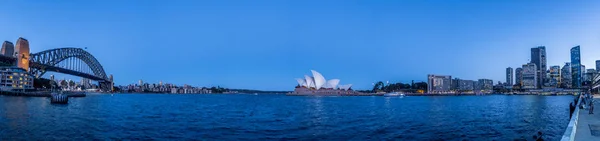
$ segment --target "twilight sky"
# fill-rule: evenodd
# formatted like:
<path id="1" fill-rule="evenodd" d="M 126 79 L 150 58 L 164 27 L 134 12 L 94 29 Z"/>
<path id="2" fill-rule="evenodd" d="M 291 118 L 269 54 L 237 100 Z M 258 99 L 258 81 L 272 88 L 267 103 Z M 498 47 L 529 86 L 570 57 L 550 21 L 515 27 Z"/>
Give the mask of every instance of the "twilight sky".
<path id="1" fill-rule="evenodd" d="M 217 86 L 266 90 L 292 90 L 296 83 L 294 79 L 310 73 L 311 69 L 319 71 L 328 79 L 339 78 L 342 84 L 354 84 L 354 89 L 366 89 L 372 87 L 371 83 L 378 80 L 395 82 L 426 81 L 426 74 L 442 74 L 465 79 L 489 78 L 498 81 L 505 81 L 505 67 L 517 68 L 530 60 L 530 48 L 542 45 L 547 46 L 548 66 L 561 65 L 569 61 L 569 49 L 577 44 L 582 46 L 582 63 L 588 68 L 595 67 L 594 60 L 600 60 L 600 1 L 594 0 L 567 1 L 551 0 L 487 0 L 428 0 L 424 1 L 410 0 L 397 1 L 387 0 L 356 1 L 348 0 L 254 0 L 250 1 L 210 0 L 93 0 L 86 1 L 4 0 L 0 6 L 0 39 L 14 42 L 21 36 L 30 40 L 31 53 L 59 47 L 86 47 L 103 65 L 108 74 L 113 74 L 117 85 L 136 83 L 140 79 L 152 83 L 165 82 L 198 86 Z"/>

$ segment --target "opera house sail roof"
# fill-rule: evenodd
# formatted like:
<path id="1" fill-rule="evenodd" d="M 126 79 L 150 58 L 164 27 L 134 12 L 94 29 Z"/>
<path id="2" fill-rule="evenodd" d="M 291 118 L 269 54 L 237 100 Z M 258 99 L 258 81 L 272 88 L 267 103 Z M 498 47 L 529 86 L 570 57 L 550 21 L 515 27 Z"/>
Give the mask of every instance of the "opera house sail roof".
<path id="1" fill-rule="evenodd" d="M 340 79 L 334 79 L 326 80 L 324 76 L 320 73 L 314 70 L 311 70 L 312 76 L 305 75 L 304 78 L 296 78 L 298 85 L 305 88 L 317 90 L 324 89 L 335 89 L 348 90 L 351 88 L 352 84 L 343 85 L 339 85 Z"/>

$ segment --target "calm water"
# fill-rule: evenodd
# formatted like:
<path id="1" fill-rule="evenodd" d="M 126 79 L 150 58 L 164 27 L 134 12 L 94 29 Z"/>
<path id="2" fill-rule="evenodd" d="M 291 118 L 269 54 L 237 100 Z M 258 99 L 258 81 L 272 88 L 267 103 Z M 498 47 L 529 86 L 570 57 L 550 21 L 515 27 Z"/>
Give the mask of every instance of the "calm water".
<path id="1" fill-rule="evenodd" d="M 48 98 L 33 98 L 0 96 L 0 140 L 78 140 L 89 139 L 112 140 L 116 139 L 137 140 L 266 140 L 270 139 L 329 140 L 511 140 L 524 138 L 530 140 L 537 131 L 542 131 L 546 140 L 559 140 L 568 123 L 569 113 L 569 101 L 574 100 L 572 96 L 452 96 L 394 98 L 378 97 L 289 97 L 281 95 L 208 95 L 117 94 L 113 95 L 90 95 L 84 98 L 71 98 L 68 105 L 51 105 Z"/>

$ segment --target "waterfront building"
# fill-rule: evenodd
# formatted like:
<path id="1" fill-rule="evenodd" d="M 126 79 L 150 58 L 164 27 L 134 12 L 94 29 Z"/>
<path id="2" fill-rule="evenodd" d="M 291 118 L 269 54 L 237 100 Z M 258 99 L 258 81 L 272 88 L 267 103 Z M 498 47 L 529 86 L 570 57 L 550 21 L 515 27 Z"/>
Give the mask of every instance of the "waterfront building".
<path id="1" fill-rule="evenodd" d="M 429 74 L 427 78 L 428 78 L 428 93 L 447 93 L 451 91 L 451 87 L 452 83 L 451 80 L 452 80 L 451 76 L 447 75 L 437 75 Z"/>
<path id="2" fill-rule="evenodd" d="M 28 73 L 25 69 L 17 67 L 11 66 L 9 67 L 0 67 L 0 89 L 3 91 L 23 91 L 33 89 L 33 76 Z"/>
<path id="3" fill-rule="evenodd" d="M 561 81 L 561 70 L 560 66 L 551 66 L 549 72 L 549 86 L 552 87 L 560 87 Z"/>
<path id="4" fill-rule="evenodd" d="M 453 80 L 452 78 L 451 89 L 452 90 L 458 91 L 459 89 L 459 84 L 461 79 L 459 78 L 454 78 Z"/>
<path id="5" fill-rule="evenodd" d="M 491 91 L 493 88 L 493 80 L 489 79 L 479 79 L 478 82 L 480 89 L 478 90 L 487 91 Z"/>
<path id="6" fill-rule="evenodd" d="M 141 78 L 138 82 L 138 86 L 144 87 L 143 86 L 144 84 L 142 79 Z"/>
<path id="7" fill-rule="evenodd" d="M 479 81 L 473 81 L 473 90 L 476 91 L 480 91 L 482 89 L 480 84 Z"/>
<path id="8" fill-rule="evenodd" d="M 595 69 L 587 69 L 584 76 L 584 83 L 585 81 L 589 81 L 591 82 L 594 75 L 597 73 Z"/>
<path id="9" fill-rule="evenodd" d="M 508 85 L 512 86 L 513 84 L 513 80 L 514 76 L 513 69 L 510 67 L 509 66 L 506 70 L 506 81 L 507 85 Z"/>
<path id="10" fill-rule="evenodd" d="M 462 91 L 473 91 L 474 89 L 474 85 L 473 87 L 474 81 L 472 80 L 460 80 L 459 83 L 459 89 Z"/>
<path id="11" fill-rule="evenodd" d="M 306 94 L 317 95 L 323 94 L 328 95 L 353 94 L 357 94 L 357 92 L 354 92 L 351 88 L 352 84 L 343 85 L 339 85 L 340 80 L 336 79 L 326 80 L 324 76 L 318 72 L 314 70 L 310 70 L 313 76 L 312 77 L 305 74 L 304 79 L 300 78 L 296 78 L 298 84 L 295 88 L 294 92 L 291 94 L 297 94 L 302 95 Z"/>
<path id="12" fill-rule="evenodd" d="M 452 82 L 452 90 L 458 91 L 461 92 L 466 92 L 473 91 L 474 89 L 474 85 L 473 87 L 474 81 L 472 80 L 465 80 L 458 78 L 454 78 Z"/>
<path id="13" fill-rule="evenodd" d="M 600 71 L 600 60 L 596 60 L 595 62 L 596 66 L 596 70 L 599 71 Z"/>
<path id="14" fill-rule="evenodd" d="M 17 65 L 20 69 L 21 68 L 25 69 L 25 71 L 29 71 L 29 61 L 30 51 L 29 44 L 28 40 L 21 37 L 21 38 L 18 39 L 16 43 L 15 52 L 17 54 L 16 59 L 17 57 Z"/>
<path id="15" fill-rule="evenodd" d="M 537 79 L 537 69 L 536 64 L 532 63 L 527 63 L 529 64 L 525 64 L 521 67 L 523 68 L 522 77 L 522 89 L 536 89 L 538 85 L 537 84 L 539 79 Z"/>
<path id="16" fill-rule="evenodd" d="M 318 72 L 314 70 L 311 70 L 311 72 L 313 76 L 311 77 L 307 75 L 306 74 L 304 79 L 300 78 L 297 78 L 298 86 L 304 87 L 306 88 L 318 90 L 322 88 L 329 89 L 336 89 L 338 86 L 340 81 L 341 80 L 337 79 L 326 80 L 323 75 Z M 347 86 L 351 86 L 351 83 L 350 85 Z M 349 89 L 350 87 L 346 88 Z"/>
<path id="17" fill-rule="evenodd" d="M 0 55 L 8 56 L 12 57 L 14 54 L 14 45 L 13 43 L 8 41 L 4 41 L 2 45 L 1 52 L 0 50 Z"/>
<path id="18" fill-rule="evenodd" d="M 581 88 L 582 78 L 582 68 L 580 54 L 580 46 L 576 46 L 572 48 L 571 48 L 570 52 L 571 58 L 571 65 L 572 83 L 572 88 Z"/>
<path id="19" fill-rule="evenodd" d="M 514 83 L 520 87 L 522 86 L 522 82 L 523 78 L 522 77 L 523 69 L 520 67 L 519 67 L 515 69 L 515 78 L 516 78 L 515 80 L 517 81 Z"/>
<path id="20" fill-rule="evenodd" d="M 584 78 L 586 73 L 586 69 L 585 65 L 581 65 L 581 78 L 583 83 L 584 79 L 583 81 Z"/>
<path id="21" fill-rule="evenodd" d="M 531 63 L 533 63 L 535 64 L 537 68 L 536 67 L 537 82 L 539 83 L 536 83 L 537 88 L 541 88 L 544 83 L 544 80 L 546 80 L 546 76 L 547 64 L 546 60 L 547 56 L 546 55 L 546 51 L 545 46 L 537 46 L 539 47 L 531 48 Z"/>
<path id="22" fill-rule="evenodd" d="M 571 67 L 571 63 L 567 61 L 561 70 L 561 88 L 571 88 L 572 86 L 572 80 Z"/>

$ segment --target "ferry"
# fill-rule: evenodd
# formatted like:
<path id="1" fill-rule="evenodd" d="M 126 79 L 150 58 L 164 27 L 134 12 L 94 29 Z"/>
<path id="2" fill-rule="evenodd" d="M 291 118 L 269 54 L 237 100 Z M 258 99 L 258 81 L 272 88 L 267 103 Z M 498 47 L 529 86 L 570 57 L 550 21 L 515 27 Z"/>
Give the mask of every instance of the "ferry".
<path id="1" fill-rule="evenodd" d="M 394 92 L 390 92 L 392 93 L 387 93 L 382 96 L 387 97 L 402 97 L 406 95 L 404 93 Z"/>

